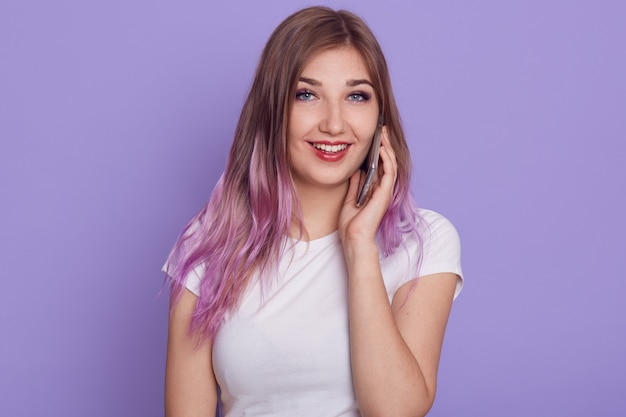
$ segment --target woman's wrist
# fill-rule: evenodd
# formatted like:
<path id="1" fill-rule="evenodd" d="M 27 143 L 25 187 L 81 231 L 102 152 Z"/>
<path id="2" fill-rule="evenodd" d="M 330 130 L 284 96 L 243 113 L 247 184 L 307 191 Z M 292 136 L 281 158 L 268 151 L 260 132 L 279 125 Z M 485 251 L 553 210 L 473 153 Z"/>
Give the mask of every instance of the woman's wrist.
<path id="1" fill-rule="evenodd" d="M 370 264 L 374 259 L 378 264 L 379 256 L 379 248 L 374 240 L 364 239 L 344 239 L 342 242 L 344 253 L 348 267 L 352 264 Z"/>

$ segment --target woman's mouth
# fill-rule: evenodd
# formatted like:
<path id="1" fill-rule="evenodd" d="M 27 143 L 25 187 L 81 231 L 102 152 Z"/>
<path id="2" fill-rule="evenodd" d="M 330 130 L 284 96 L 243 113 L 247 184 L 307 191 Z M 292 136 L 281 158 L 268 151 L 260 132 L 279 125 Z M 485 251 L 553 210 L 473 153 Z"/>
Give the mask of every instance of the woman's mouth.
<path id="1" fill-rule="evenodd" d="M 349 148 L 350 144 L 344 143 L 336 143 L 336 144 L 316 142 L 309 142 L 312 147 L 313 147 L 315 155 L 320 159 L 326 162 L 336 162 L 342 159 L 346 154 L 346 150 Z"/>
<path id="2" fill-rule="evenodd" d="M 319 143 L 311 143 L 313 147 L 325 153 L 332 154 L 334 154 L 340 152 L 344 150 L 348 147 L 348 144 L 332 144 L 334 145 Z"/>

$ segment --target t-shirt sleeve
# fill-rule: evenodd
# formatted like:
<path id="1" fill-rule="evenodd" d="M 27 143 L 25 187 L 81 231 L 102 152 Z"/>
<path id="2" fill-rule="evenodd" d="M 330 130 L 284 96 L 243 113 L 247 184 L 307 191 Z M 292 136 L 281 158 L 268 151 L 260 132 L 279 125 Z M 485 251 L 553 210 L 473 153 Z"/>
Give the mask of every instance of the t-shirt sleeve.
<path id="1" fill-rule="evenodd" d="M 420 213 L 422 220 L 423 254 L 419 270 L 418 277 L 439 273 L 452 273 L 458 275 L 454 298 L 456 298 L 462 289 L 464 281 L 461 266 L 461 248 L 459 236 L 455 228 L 450 221 L 443 216 L 433 211 L 421 209 Z"/>
<path id="2" fill-rule="evenodd" d="M 185 279 L 185 287 L 198 297 L 200 293 L 200 286 L 202 278 L 204 275 L 204 265 L 201 264 L 197 266 L 189 273 Z M 195 220 L 186 231 L 184 235 L 189 236 L 195 232 L 200 226 L 200 220 Z M 166 261 L 161 270 L 172 280 L 172 269 L 168 261 Z"/>
<path id="3" fill-rule="evenodd" d="M 204 270 L 203 265 L 199 265 L 190 272 L 187 276 L 185 280 L 185 287 L 190 291 L 197 296 L 201 295 L 200 294 L 200 290 L 201 278 L 204 274 Z M 169 264 L 167 261 L 162 268 L 162 272 L 171 277 Z"/>

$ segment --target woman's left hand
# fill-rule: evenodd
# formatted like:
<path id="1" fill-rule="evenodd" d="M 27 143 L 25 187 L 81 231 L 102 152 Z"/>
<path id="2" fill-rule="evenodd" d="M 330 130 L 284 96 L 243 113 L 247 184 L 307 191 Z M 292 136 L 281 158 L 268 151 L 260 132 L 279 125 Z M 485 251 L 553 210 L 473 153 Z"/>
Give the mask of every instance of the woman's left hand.
<path id="1" fill-rule="evenodd" d="M 387 128 L 383 127 L 381 135 L 380 162 L 376 179 L 370 191 L 370 198 L 363 207 L 356 207 L 356 201 L 362 182 L 360 169 L 351 176 L 349 183 L 349 188 L 340 214 L 338 226 L 341 239 L 344 245 L 354 243 L 374 242 L 377 230 L 393 198 L 394 191 L 397 178 L 397 160 L 390 143 Z"/>

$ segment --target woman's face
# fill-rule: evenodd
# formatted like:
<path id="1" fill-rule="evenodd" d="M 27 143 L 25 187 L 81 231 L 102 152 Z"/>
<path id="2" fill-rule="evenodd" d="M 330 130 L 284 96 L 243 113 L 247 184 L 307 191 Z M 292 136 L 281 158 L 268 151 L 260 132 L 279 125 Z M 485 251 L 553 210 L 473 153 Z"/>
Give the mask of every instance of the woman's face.
<path id="1" fill-rule="evenodd" d="M 368 153 L 377 124 L 379 112 L 378 100 L 374 90 L 371 78 L 359 53 L 351 47 L 341 47 L 322 51 L 312 56 L 304 66 L 301 77 L 297 82 L 296 91 L 291 107 L 288 131 L 288 144 L 291 172 L 297 187 L 313 187 L 324 188 L 343 185 L 361 165 Z"/>

